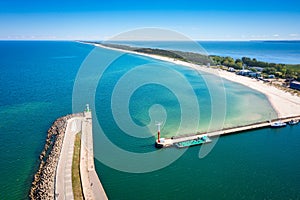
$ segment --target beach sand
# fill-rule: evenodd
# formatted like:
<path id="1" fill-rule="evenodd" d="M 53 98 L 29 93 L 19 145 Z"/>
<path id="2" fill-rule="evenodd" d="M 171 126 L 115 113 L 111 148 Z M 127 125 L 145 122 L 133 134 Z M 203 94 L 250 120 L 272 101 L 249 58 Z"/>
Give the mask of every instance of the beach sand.
<path id="1" fill-rule="evenodd" d="M 211 68 L 194 64 L 165 57 L 161 56 L 142 53 L 114 48 L 109 47 L 98 44 L 94 44 L 94 46 L 123 52 L 125 53 L 129 53 L 144 56 L 150 57 L 156 59 L 169 62 L 191 68 L 201 71 L 214 74 L 215 75 L 233 82 L 239 83 L 264 94 L 268 99 L 270 103 L 273 107 L 277 114 L 278 118 L 283 118 L 296 116 L 300 116 L 300 97 L 292 95 L 292 94 L 279 89 L 273 86 L 265 84 L 261 81 L 238 75 L 234 73 L 219 69 Z"/>

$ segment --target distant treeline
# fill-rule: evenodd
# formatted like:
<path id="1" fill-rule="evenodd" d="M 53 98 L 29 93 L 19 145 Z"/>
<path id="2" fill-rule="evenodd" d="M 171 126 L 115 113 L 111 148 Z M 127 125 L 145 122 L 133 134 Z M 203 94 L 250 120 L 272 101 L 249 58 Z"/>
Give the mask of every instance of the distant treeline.
<path id="1" fill-rule="evenodd" d="M 100 43 L 105 46 L 126 50 L 134 51 L 136 52 L 149 54 L 158 55 L 171 58 L 178 60 L 203 65 L 220 65 L 240 70 L 244 67 L 256 72 L 258 68 L 262 68 L 262 73 L 266 75 L 274 75 L 280 78 L 292 78 L 300 81 L 300 64 L 298 65 L 281 64 L 264 62 L 256 60 L 255 58 L 252 59 L 248 57 L 243 57 L 240 59 L 235 59 L 231 57 L 226 57 L 211 55 L 213 56 L 208 56 L 197 53 L 190 52 L 186 52 L 171 50 L 166 50 L 154 48 L 145 48 L 133 47 L 125 45 Z"/>
<path id="2" fill-rule="evenodd" d="M 105 46 L 106 46 L 120 49 L 133 51 L 137 52 L 142 53 L 157 55 L 166 57 L 187 62 L 203 65 L 206 65 L 213 62 L 210 58 L 209 56 L 204 55 L 196 53 L 190 52 L 186 52 L 171 50 L 166 50 L 154 48 L 146 48 L 140 47 L 142 48 L 137 47 L 133 47 L 125 45 L 113 44 L 106 44 L 100 43 Z"/>
<path id="3" fill-rule="evenodd" d="M 262 68 L 262 72 L 265 74 L 270 75 L 272 74 L 280 78 L 292 78 L 296 79 L 300 81 L 300 64 L 298 65 L 281 64 L 264 62 L 256 60 L 254 57 L 253 59 L 246 57 L 242 57 L 242 59 L 234 59 L 230 57 L 212 56 L 210 56 L 216 65 L 223 65 L 229 67 L 231 67 L 237 69 L 242 69 L 244 65 L 246 69 L 247 68 L 255 72 L 258 70 L 255 68 Z"/>

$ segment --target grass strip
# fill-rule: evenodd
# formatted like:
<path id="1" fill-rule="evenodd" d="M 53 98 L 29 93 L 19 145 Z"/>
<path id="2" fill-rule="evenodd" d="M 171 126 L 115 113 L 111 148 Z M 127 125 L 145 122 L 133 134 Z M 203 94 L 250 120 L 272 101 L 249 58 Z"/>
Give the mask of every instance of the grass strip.
<path id="1" fill-rule="evenodd" d="M 80 172 L 80 157 L 81 139 L 81 132 L 80 132 L 76 134 L 75 138 L 74 149 L 72 165 L 72 183 L 74 199 L 77 200 L 82 200 L 83 198 L 83 193 L 81 185 Z"/>

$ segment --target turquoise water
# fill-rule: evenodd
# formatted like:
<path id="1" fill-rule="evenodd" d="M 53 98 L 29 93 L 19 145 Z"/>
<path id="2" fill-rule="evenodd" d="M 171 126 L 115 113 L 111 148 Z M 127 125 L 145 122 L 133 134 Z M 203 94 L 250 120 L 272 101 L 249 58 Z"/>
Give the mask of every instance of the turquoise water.
<path id="1" fill-rule="evenodd" d="M 1 61 L 0 62 L 0 92 L 1 96 L 0 101 L 0 135 L 0 159 L 1 163 L 0 168 L 1 175 L 0 184 L 0 199 L 25 199 L 28 193 L 32 179 L 33 174 L 37 168 L 38 164 L 38 157 L 44 145 L 47 131 L 55 119 L 61 116 L 72 112 L 72 89 L 75 76 L 80 64 L 87 54 L 92 48 L 88 46 L 79 44 L 72 42 L 0 42 Z"/>
<path id="2" fill-rule="evenodd" d="M 300 182 L 299 160 L 300 150 L 299 138 L 300 126 L 287 127 L 282 129 L 263 129 L 220 138 L 212 152 L 202 160 L 198 158 L 199 147 L 190 148 L 183 156 L 167 167 L 157 171 L 140 174 L 121 172 L 113 169 L 96 160 L 96 167 L 108 196 L 112 199 L 257 199 L 265 198 L 269 199 L 300 198 L 299 188 Z M 73 86 L 78 69 L 93 47 L 73 42 L 7 42 L 1 41 L 0 46 L 1 57 L 0 64 L 0 119 L 0 134 L 0 158 L 1 162 L 0 199 L 26 199 L 29 190 L 32 177 L 38 165 L 38 156 L 44 145 L 47 130 L 55 119 L 61 116 L 72 112 L 72 94 Z M 110 140 L 122 148 L 135 152 L 147 152 L 156 151 L 153 145 L 155 138 L 138 139 L 127 135 L 118 127 L 111 112 L 111 92 L 119 78 L 138 65 L 151 64 L 155 66 L 166 66 L 181 74 L 192 86 L 198 100 L 200 109 L 199 130 L 206 130 L 212 113 L 210 107 L 224 102 L 212 102 L 204 80 L 215 78 L 208 75 L 168 63 L 156 61 L 148 58 L 129 55 L 123 55 L 106 70 L 97 88 L 95 99 L 96 110 L 92 113 L 98 116 L 99 122 Z M 135 91 L 130 98 L 129 105 L 131 117 L 136 124 L 144 125 L 150 122 L 148 111 L 152 104 L 162 104 L 169 116 L 162 130 L 162 136 L 171 136 L 178 127 L 181 114 L 179 110 L 180 104 L 173 94 L 168 88 L 155 84 L 148 84 Z M 224 81 L 226 96 L 226 115 L 225 126 L 230 126 L 268 119 L 273 112 L 264 95 L 237 84 Z M 190 98 L 183 89 L 180 93 L 188 103 Z M 103 57 L 114 52 L 102 49 Z M 144 74 L 135 79 L 148 78 L 150 74 Z M 161 154 L 166 154 L 173 149 L 161 150 Z M 95 136 L 99 130 L 94 126 Z M 104 58 L 99 57 L 99 63 Z M 180 83 L 173 83 L 180 87 Z M 222 83 L 216 82 L 216 86 Z M 186 132 L 191 131 L 186 128 Z"/>
<path id="3" fill-rule="evenodd" d="M 299 186 L 299 158 L 298 160 L 300 146 L 299 145 L 299 126 L 275 131 L 271 129 L 267 129 L 249 132 L 241 134 L 222 137 L 212 152 L 205 158 L 201 160 L 197 158 L 199 147 L 190 148 L 180 159 L 168 167 L 158 171 L 146 174 L 128 174 L 109 169 L 101 164 L 96 162 L 102 173 L 102 181 L 106 184 L 105 188 L 109 195 L 113 199 L 221 199 L 298 199 L 300 194 L 298 190 Z M 127 188 L 125 194 L 123 189 L 117 190 L 114 188 Z"/>
<path id="4" fill-rule="evenodd" d="M 101 179 L 108 194 L 113 199 L 300 199 L 300 194 L 299 190 L 300 184 L 299 180 L 300 176 L 299 168 L 300 164 L 299 157 L 300 149 L 299 138 L 300 126 L 295 127 L 288 127 L 284 129 L 267 129 L 251 131 L 241 134 L 226 136 L 221 138 L 216 146 L 208 156 L 200 160 L 198 156 L 199 147 L 192 147 L 178 160 L 174 163 L 166 168 L 155 172 L 144 174 L 132 174 L 124 173 L 108 168 L 100 163 L 96 162 L 97 167 L 102 174 Z"/>

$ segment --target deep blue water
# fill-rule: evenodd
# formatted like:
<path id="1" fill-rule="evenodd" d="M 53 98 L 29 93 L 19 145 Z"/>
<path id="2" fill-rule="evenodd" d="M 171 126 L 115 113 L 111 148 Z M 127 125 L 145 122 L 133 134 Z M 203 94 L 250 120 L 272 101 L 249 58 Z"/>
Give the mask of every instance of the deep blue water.
<path id="1" fill-rule="evenodd" d="M 211 153 L 203 159 L 198 158 L 199 147 L 190 148 L 182 157 L 169 166 L 157 171 L 139 174 L 120 172 L 108 167 L 96 159 L 96 166 L 107 195 L 112 199 L 168 199 L 172 198 L 187 199 L 278 199 L 288 198 L 295 199 L 300 198 L 299 187 L 300 189 L 300 147 L 299 139 L 300 125 L 276 130 L 272 129 L 264 129 L 223 137 L 219 141 Z M 74 42 L 50 42 L 0 41 L 0 48 L 1 55 L 0 64 L 0 158 L 1 162 L 0 199 L 26 199 L 34 173 L 38 165 L 38 157 L 43 147 L 47 131 L 53 121 L 57 118 L 72 112 L 72 95 L 74 82 L 78 71 L 86 57 L 94 48 L 90 46 Z M 205 87 L 204 78 L 208 75 L 195 73 L 194 71 L 171 64 L 137 56 L 123 55 L 106 70 L 96 92 L 94 117 L 96 115 L 102 120 L 100 124 L 114 143 L 125 149 L 135 152 L 156 151 L 153 146 L 154 138 L 138 139 L 130 137 L 123 132 L 114 121 L 110 108 L 111 96 L 116 81 L 129 70 L 138 65 L 159 63 L 175 70 L 188 80 L 193 87 L 201 110 L 200 127 L 206 128 L 205 124 L 211 116 L 209 106 L 213 104 L 208 97 L 209 93 Z M 172 135 L 180 119 L 179 104 L 174 95 L 168 88 L 154 84 L 150 84 L 135 91 L 132 95 L 130 101 L 130 113 L 134 122 L 140 125 L 147 124 L 149 120 L 148 109 L 152 104 L 159 103 L 164 106 L 169 115 L 167 123 L 163 130 L 163 136 Z M 226 92 L 227 117 L 225 121 L 228 125 L 246 123 L 252 120 L 263 120 L 269 117 L 270 107 L 263 95 L 240 85 L 224 81 Z M 103 57 L 99 56 L 99 63 L 103 62 L 112 51 L 100 49 Z M 190 98 L 184 91 L 180 93 L 188 103 Z M 142 74 L 137 80 L 147 78 L 150 74 Z M 216 50 L 226 43 L 216 43 Z M 227 49 L 234 49 L 229 42 Z M 162 155 L 174 150 L 165 150 Z M 175 81 L 173 85 L 181 85 Z M 94 127 L 95 134 L 99 131 Z M 91 80 L 86 80 L 87 86 Z M 93 74 L 89 75 L 93 80 Z"/>

